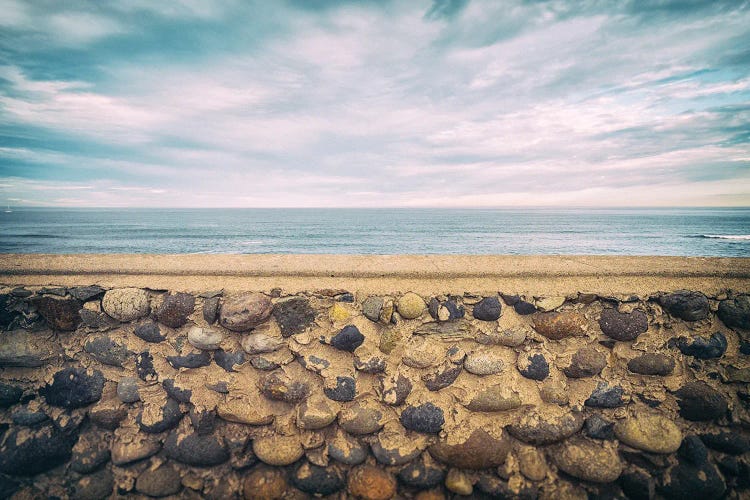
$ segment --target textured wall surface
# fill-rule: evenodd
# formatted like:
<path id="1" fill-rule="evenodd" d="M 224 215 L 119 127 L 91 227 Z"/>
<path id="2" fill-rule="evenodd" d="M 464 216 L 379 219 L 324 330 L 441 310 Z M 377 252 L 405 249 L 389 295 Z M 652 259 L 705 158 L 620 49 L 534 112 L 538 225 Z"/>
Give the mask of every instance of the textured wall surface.
<path id="1" fill-rule="evenodd" d="M 671 290 L 660 293 L 607 295 L 573 289 L 556 296 L 516 296 L 514 291 L 426 296 L 398 289 L 386 296 L 311 287 L 305 292 L 287 293 L 280 289 L 192 293 L 142 288 L 106 288 L 82 286 L 5 287 L 0 294 L 0 497 L 117 498 L 121 497 L 302 498 L 309 496 L 380 498 L 443 498 L 470 495 L 480 498 L 746 498 L 750 491 L 750 303 L 748 290 Z"/>

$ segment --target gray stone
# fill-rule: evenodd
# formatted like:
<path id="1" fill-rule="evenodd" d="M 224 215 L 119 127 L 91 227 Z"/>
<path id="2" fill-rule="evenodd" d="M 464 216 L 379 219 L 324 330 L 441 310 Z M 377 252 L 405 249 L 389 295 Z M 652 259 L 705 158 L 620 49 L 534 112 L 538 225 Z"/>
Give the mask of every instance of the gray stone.
<path id="1" fill-rule="evenodd" d="M 23 394 L 23 389 L 19 386 L 18 386 L 0 381 L 0 408 L 6 408 L 11 406 L 17 403 L 21 398 Z"/>
<path id="2" fill-rule="evenodd" d="M 717 419 L 722 417 L 727 413 L 728 407 L 726 400 L 723 395 L 704 382 L 690 382 L 686 384 L 675 393 L 678 398 L 678 402 L 680 409 L 680 415 L 687 420 L 696 421 L 707 421 Z"/>
<path id="3" fill-rule="evenodd" d="M 352 352 L 363 343 L 365 338 L 356 326 L 352 325 L 347 325 L 335 335 L 331 339 L 330 344 L 337 349 Z"/>
<path id="4" fill-rule="evenodd" d="M 43 333 L 33 333 L 23 330 L 13 330 L 8 332 L 0 332 L 0 367 L 23 367 L 34 368 L 46 365 L 61 354 L 59 345 L 48 340 L 51 332 Z"/>
<path id="5" fill-rule="evenodd" d="M 625 405 L 625 403 L 622 398 L 624 391 L 621 386 L 610 387 L 607 382 L 600 382 L 590 396 L 584 403 L 585 406 L 597 408 L 613 408 Z"/>
<path id="6" fill-rule="evenodd" d="M 433 391 L 438 391 L 451 385 L 458 377 L 462 371 L 462 365 L 455 365 L 450 362 L 446 362 L 430 373 L 424 374 L 421 378 L 428 390 Z"/>
<path id="7" fill-rule="evenodd" d="M 599 322 L 600 328 L 604 334 L 613 339 L 619 341 L 633 341 L 640 335 L 648 330 L 648 319 L 645 313 L 639 310 L 635 310 L 629 313 L 625 312 L 621 313 L 617 309 L 611 308 L 607 308 L 602 311 Z"/>
<path id="8" fill-rule="evenodd" d="M 134 334 L 138 337 L 147 342 L 153 343 L 157 343 L 166 340 L 166 337 L 161 334 L 160 329 L 157 323 L 150 321 L 136 327 L 134 330 Z"/>
<path id="9" fill-rule="evenodd" d="M 102 500 L 110 497 L 114 487 L 114 478 L 111 471 L 105 469 L 81 478 L 75 484 L 72 500 Z"/>
<path id="10" fill-rule="evenodd" d="M 98 298 L 104 295 L 105 289 L 99 286 L 95 285 L 89 286 L 83 286 L 70 288 L 68 291 L 71 296 L 78 300 L 82 302 L 86 302 L 93 299 Z"/>
<path id="11" fill-rule="evenodd" d="M 660 297 L 659 301 L 663 308 L 667 310 L 672 316 L 688 321 L 696 321 L 706 319 L 709 314 L 709 303 L 707 297 L 699 292 L 684 290 L 680 290 L 671 294 Z"/>
<path id="12" fill-rule="evenodd" d="M 382 297 L 371 296 L 371 297 L 366 298 L 362 305 L 363 311 L 364 316 L 370 320 L 374 322 L 378 322 L 381 313 L 383 308 L 384 300 Z"/>
<path id="13" fill-rule="evenodd" d="M 71 455 L 72 448 L 75 442 L 72 436 L 59 431 L 51 425 L 46 425 L 40 428 L 31 430 L 23 428 L 13 427 L 4 433 L 0 447 L 0 472 L 11 475 L 30 476 L 49 470 L 67 461 Z"/>
<path id="14" fill-rule="evenodd" d="M 328 453 L 331 458 L 346 465 L 357 465 L 365 461 L 368 455 L 368 448 L 356 439 L 342 432 L 338 432 L 334 438 L 328 441 Z"/>
<path id="15" fill-rule="evenodd" d="M 218 349 L 214 351 L 213 357 L 216 364 L 228 372 L 235 372 L 235 366 L 240 366 L 245 363 L 246 360 L 244 352 L 240 351 L 232 352 L 221 349 Z"/>
<path id="16" fill-rule="evenodd" d="M 147 316 L 150 310 L 148 293 L 144 290 L 136 288 L 123 288 L 106 291 L 102 300 L 102 307 L 107 314 L 118 321 L 125 322 L 129 322 Z"/>
<path id="17" fill-rule="evenodd" d="M 517 360 L 517 367 L 521 375 L 529 379 L 539 381 L 543 380 L 549 376 L 549 365 L 544 355 L 540 352 L 533 352 L 519 353 Z"/>
<path id="18" fill-rule="evenodd" d="M 351 434 L 356 435 L 363 435 L 375 433 L 383 427 L 383 414 L 375 405 L 355 403 L 339 412 L 338 421 L 340 427 Z"/>
<path id="19" fill-rule="evenodd" d="M 441 430 L 445 422 L 443 412 L 441 408 L 429 402 L 416 406 L 409 406 L 402 411 L 400 418 L 400 422 L 406 429 L 424 433 L 437 434 Z"/>
<path id="20" fill-rule="evenodd" d="M 122 377 L 118 383 L 117 388 L 117 394 L 121 401 L 125 403 L 133 403 L 140 400 L 139 390 L 137 380 L 135 377 Z"/>
<path id="21" fill-rule="evenodd" d="M 674 343 L 683 354 L 700 359 L 713 359 L 722 357 L 726 351 L 728 345 L 726 337 L 720 332 L 716 332 L 709 338 L 701 336 L 695 336 L 691 338 L 681 337 L 674 339 Z"/>
<path id="22" fill-rule="evenodd" d="M 218 314 L 220 301 L 219 297 L 214 297 L 210 298 L 206 298 L 203 302 L 202 311 L 203 319 L 210 325 L 214 324 L 218 318 Z"/>
<path id="23" fill-rule="evenodd" d="M 212 434 L 200 434 L 196 433 L 185 435 L 173 430 L 167 438 L 164 444 L 164 449 L 168 457 L 176 461 L 187 465 L 205 467 L 219 465 L 229 460 L 230 455 L 226 445 L 221 439 Z"/>
<path id="24" fill-rule="evenodd" d="M 750 330 L 750 295 L 741 295 L 733 299 L 723 300 L 719 303 L 718 316 L 725 325 L 731 328 L 736 328 L 746 330 Z"/>
<path id="25" fill-rule="evenodd" d="M 197 349 L 206 350 L 214 350 L 219 349 L 223 340 L 223 335 L 221 331 L 210 328 L 206 328 L 197 326 L 192 326 L 188 332 L 188 342 Z"/>
<path id="26" fill-rule="evenodd" d="M 88 339 L 84 346 L 84 351 L 98 361 L 106 365 L 121 367 L 134 353 L 128 350 L 125 345 L 112 339 L 106 335 L 101 335 Z"/>
<path id="27" fill-rule="evenodd" d="M 407 465 L 399 471 L 397 476 L 400 482 L 410 487 L 420 490 L 424 490 L 436 487 L 442 483 L 445 477 L 445 472 L 442 468 L 432 464 L 428 464 L 425 459 L 419 459 Z"/>
<path id="28" fill-rule="evenodd" d="M 557 442 L 567 438 L 578 432 L 584 425 L 584 416 L 578 411 L 560 410 L 556 413 L 544 412 L 538 409 L 534 409 L 520 415 L 519 420 L 505 427 L 509 433 L 518 440 L 534 445 L 545 445 Z"/>
<path id="29" fill-rule="evenodd" d="M 153 470 L 149 468 L 145 469 L 138 477 L 135 484 L 136 491 L 145 495 L 153 497 L 164 497 L 178 493 L 182 487 L 180 474 L 173 466 L 165 464 Z"/>
<path id="30" fill-rule="evenodd" d="M 157 381 L 158 376 L 153 365 L 153 357 L 148 350 L 137 355 L 135 361 L 136 369 L 136 373 L 141 380 L 148 382 Z"/>
<path id="31" fill-rule="evenodd" d="M 348 376 L 336 376 L 334 384 L 327 380 L 323 390 L 325 395 L 330 399 L 335 401 L 344 402 L 353 400 L 356 394 L 356 382 L 354 377 Z"/>
<path id="32" fill-rule="evenodd" d="M 103 374 L 98 370 L 87 371 L 81 368 L 72 368 L 68 367 L 61 370 L 54 374 L 52 383 L 47 385 L 39 391 L 49 405 L 71 409 L 90 405 L 101 398 L 105 380 Z"/>
<path id="33" fill-rule="evenodd" d="M 493 296 L 484 298 L 473 307 L 473 314 L 474 318 L 484 321 L 494 321 L 498 320 L 501 314 L 501 305 L 497 296 Z"/>
<path id="34" fill-rule="evenodd" d="M 499 351 L 490 349 L 480 349 L 469 352 L 464 362 L 464 368 L 470 373 L 477 375 L 490 375 L 500 373 L 504 370 L 505 364 Z"/>
<path id="35" fill-rule="evenodd" d="M 242 332 L 247 331 L 259 325 L 265 321 L 270 317 L 273 306 L 269 298 L 263 294 L 255 293 L 249 293 L 223 300 L 220 311 L 219 320 L 221 325 L 230 330 L 238 332 Z"/>
<path id="36" fill-rule="evenodd" d="M 309 304 L 307 299 L 299 297 L 295 297 L 277 302 L 273 307 L 273 315 L 279 326 L 283 337 L 288 337 L 303 332 L 315 322 L 317 313 Z"/>
<path id="37" fill-rule="evenodd" d="M 297 403 L 304 400 L 310 395 L 311 391 L 309 383 L 305 381 L 294 380 L 285 373 L 279 370 L 270 373 L 264 376 L 259 382 L 259 389 L 262 394 L 270 399 L 292 403 Z"/>
<path id="38" fill-rule="evenodd" d="M 346 483 L 342 471 L 335 467 L 320 467 L 304 460 L 296 467 L 291 476 L 291 483 L 298 489 L 311 495 L 320 496 L 331 495 L 343 489 Z"/>
<path id="39" fill-rule="evenodd" d="M 382 402 L 392 406 L 397 406 L 402 405 L 411 392 L 412 388 L 412 384 L 410 380 L 399 372 L 397 373 L 384 376 L 379 379 L 380 398 Z"/>
<path id="40" fill-rule="evenodd" d="M 145 432 L 155 434 L 160 433 L 175 427 L 183 417 L 183 415 L 178 402 L 173 399 L 168 398 L 166 402 L 157 408 L 156 419 L 150 419 L 144 423 L 143 416 L 146 411 L 153 414 L 153 412 L 145 408 L 138 415 L 136 420 L 140 427 Z"/>

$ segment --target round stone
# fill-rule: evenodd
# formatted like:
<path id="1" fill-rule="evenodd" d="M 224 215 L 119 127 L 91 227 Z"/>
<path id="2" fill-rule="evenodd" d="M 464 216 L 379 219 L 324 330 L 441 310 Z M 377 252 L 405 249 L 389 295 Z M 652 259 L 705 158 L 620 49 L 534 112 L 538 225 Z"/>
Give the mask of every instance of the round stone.
<path id="1" fill-rule="evenodd" d="M 684 290 L 679 290 L 675 292 L 661 297 L 660 296 L 659 301 L 663 308 L 667 310 L 672 316 L 688 321 L 696 321 L 706 319 L 709 314 L 709 303 L 707 297 L 699 292 Z"/>
<path id="2" fill-rule="evenodd" d="M 374 322 L 378 322 L 384 305 L 384 300 L 382 297 L 372 296 L 365 299 L 362 305 L 363 313 L 365 317 Z"/>
<path id="3" fill-rule="evenodd" d="M 368 448 L 353 437 L 342 431 L 338 431 L 333 438 L 328 441 L 328 453 L 331 458 L 346 465 L 357 465 L 365 461 L 368 455 Z"/>
<path id="4" fill-rule="evenodd" d="M 51 425 L 45 425 L 39 428 L 31 429 L 19 427 L 12 427 L 4 433 L 0 447 L 0 472 L 10 475 L 16 475 L 31 476 L 51 469 L 65 462 L 70 458 L 72 449 L 75 442 L 71 437 L 58 430 Z"/>
<path id="5" fill-rule="evenodd" d="M 335 335 L 331 339 L 330 344 L 337 349 L 349 352 L 354 352 L 356 348 L 360 346 L 364 342 L 365 338 L 356 326 L 352 325 L 347 325 Z"/>
<path id="6" fill-rule="evenodd" d="M 578 432 L 583 427 L 584 421 L 583 413 L 555 407 L 543 411 L 538 408 L 522 413 L 516 421 L 506 427 L 509 433 L 515 438 L 532 445 L 545 445 L 555 443 L 565 439 Z"/>
<path id="7" fill-rule="evenodd" d="M 140 493 L 154 497 L 162 497 L 176 494 L 181 488 L 181 480 L 179 472 L 173 467 L 168 465 L 163 465 L 158 468 L 153 470 L 149 469 L 144 470 L 138 477 L 136 481 L 136 490 Z"/>
<path id="8" fill-rule="evenodd" d="M 339 414 L 338 419 L 339 426 L 351 434 L 356 435 L 363 435 L 375 433 L 381 429 L 384 425 L 383 414 L 380 410 L 371 404 L 361 403 L 356 403 L 351 406 L 342 410 Z"/>
<path id="9" fill-rule="evenodd" d="M 286 340 L 280 336 L 275 336 L 262 333 L 251 333 L 243 337 L 241 341 L 242 348 L 249 354 L 260 354 L 273 352 L 285 346 L 286 344 Z"/>
<path id="10" fill-rule="evenodd" d="M 521 375 L 529 379 L 539 381 L 543 380 L 548 377 L 550 372 L 549 365 L 543 353 L 538 351 L 532 351 L 528 352 L 523 352 L 518 355 L 517 362 L 517 367 Z"/>
<path id="11" fill-rule="evenodd" d="M 750 295 L 742 295 L 735 298 L 721 301 L 718 308 L 718 316 L 725 325 L 731 328 L 750 330 Z"/>
<path id="12" fill-rule="evenodd" d="M 559 340 L 570 337 L 585 335 L 587 322 L 583 315 L 577 312 L 571 311 L 565 311 L 563 312 L 551 312 L 541 313 L 535 316 L 533 323 L 534 329 L 540 334 L 551 340 Z"/>
<path id="13" fill-rule="evenodd" d="M 247 500 L 278 500 L 286 497 L 287 484 L 283 470 L 269 468 L 260 466 L 253 469 L 245 478 L 243 482 L 243 497 Z"/>
<path id="14" fill-rule="evenodd" d="M 494 321 L 498 320 L 501 314 L 501 305 L 498 297 L 496 296 L 483 298 L 481 301 L 474 305 L 473 312 L 474 318 L 483 321 Z"/>
<path id="15" fill-rule="evenodd" d="M 197 326 L 192 326 L 188 332 L 188 341 L 190 344 L 198 349 L 205 350 L 214 350 L 219 349 L 224 336 L 220 331 L 209 328 L 205 328 Z"/>
<path id="16" fill-rule="evenodd" d="M 88 338 L 84 346 L 84 351 L 96 360 L 103 364 L 113 366 L 121 367 L 133 354 L 124 344 L 113 339 L 106 335 L 101 335 Z"/>
<path id="17" fill-rule="evenodd" d="M 599 444 L 579 437 L 570 439 L 563 443 L 552 447 L 550 456 L 559 469 L 576 478 L 597 483 L 609 483 L 615 481 L 620 475 L 623 469 L 623 465 L 615 448 L 603 444 Z"/>
<path id="18" fill-rule="evenodd" d="M 472 411 L 485 412 L 505 411 L 517 408 L 521 406 L 521 400 L 519 394 L 511 389 L 505 384 L 494 384 L 480 389 L 469 401 L 464 407 Z"/>
<path id="19" fill-rule="evenodd" d="M 442 408 L 435 406 L 431 401 L 417 406 L 410 406 L 404 409 L 400 417 L 401 424 L 408 430 L 413 430 L 418 432 L 436 434 L 441 430 L 445 422 Z"/>
<path id="20" fill-rule="evenodd" d="M 105 381 L 103 374 L 98 370 L 88 371 L 82 368 L 76 368 L 68 367 L 54 374 L 52 383 L 47 385 L 39 391 L 49 405 L 71 409 L 78 408 L 92 404 L 100 399 Z"/>
<path id="21" fill-rule="evenodd" d="M 679 448 L 682 441 L 682 433 L 672 420 L 660 415 L 637 414 L 631 417 L 616 423 L 614 427 L 615 434 L 620 441 L 632 447 L 653 453 L 662 453 L 667 454 L 676 452 Z"/>
<path id="22" fill-rule="evenodd" d="M 137 380 L 135 377 L 122 377 L 118 383 L 117 388 L 117 394 L 121 401 L 125 403 L 133 403 L 140 400 L 139 390 Z"/>
<path id="23" fill-rule="evenodd" d="M 720 418 L 726 414 L 728 407 L 725 397 L 719 392 L 714 389 L 704 382 L 690 382 L 686 384 L 675 393 L 678 398 L 678 402 L 680 409 L 680 415 L 687 420 L 696 421 L 706 421 Z"/>
<path id="24" fill-rule="evenodd" d="M 316 318 L 316 311 L 309 304 L 308 299 L 301 297 L 294 297 L 277 302 L 273 308 L 273 315 L 280 328 L 281 333 L 283 337 L 287 337 L 301 333 L 314 323 Z"/>
<path id="25" fill-rule="evenodd" d="M 455 436 L 446 436 L 428 448 L 431 456 L 439 461 L 452 466 L 464 469 L 483 469 L 500 466 L 505 462 L 511 446 L 510 440 L 504 434 L 499 438 L 494 437 L 482 429 L 475 429 L 470 433 L 462 433 Z"/>
<path id="26" fill-rule="evenodd" d="M 469 352 L 464 362 L 464 368 L 470 373 L 477 375 L 490 375 L 500 373 L 503 371 L 505 364 L 499 351 L 485 348 Z"/>
<path id="27" fill-rule="evenodd" d="M 186 293 L 166 294 L 161 305 L 156 312 L 156 316 L 159 322 L 171 328 L 178 328 L 184 325 L 187 321 L 188 316 L 194 312 L 195 304 L 195 297 Z"/>
<path id="28" fill-rule="evenodd" d="M 164 448 L 168 457 L 176 461 L 187 465 L 205 467 L 219 465 L 229 460 L 229 452 L 226 446 L 222 440 L 212 434 L 203 434 L 193 433 L 188 435 L 176 431 L 172 431 L 164 443 Z"/>
<path id="29" fill-rule="evenodd" d="M 138 337 L 147 342 L 153 343 L 157 343 L 166 340 L 166 336 L 162 335 L 158 324 L 152 321 L 149 321 L 138 326 L 134 330 L 134 334 Z"/>
<path id="30" fill-rule="evenodd" d="M 105 312 L 113 318 L 122 322 L 129 322 L 147 316 L 150 310 L 148 293 L 146 291 L 138 288 L 123 288 L 106 291 L 102 300 L 102 306 Z"/>
<path id="31" fill-rule="evenodd" d="M 361 498 L 365 500 L 387 500 L 395 496 L 396 492 L 396 480 L 390 473 L 378 467 L 370 465 L 362 465 L 350 471 L 348 478 L 348 487 L 349 491 L 353 496 Z"/>
<path id="32" fill-rule="evenodd" d="M 297 426 L 301 429 L 306 430 L 317 430 L 325 428 L 336 420 L 337 414 L 331 406 L 326 398 L 318 396 L 303 401 L 297 408 L 296 419 Z"/>
<path id="33" fill-rule="evenodd" d="M 473 492 L 473 484 L 467 475 L 463 472 L 457 469 L 451 468 L 448 472 L 445 479 L 445 485 L 448 490 L 458 495 L 465 496 L 471 495 Z"/>
<path id="34" fill-rule="evenodd" d="M 379 379 L 379 389 L 380 398 L 382 402 L 392 406 L 398 406 L 404 403 L 413 388 L 411 381 L 405 376 L 399 372 L 394 374 L 384 376 Z"/>
<path id="35" fill-rule="evenodd" d="M 423 490 L 438 486 L 445 479 L 445 471 L 431 460 L 427 460 L 423 457 L 407 465 L 398 472 L 398 478 L 400 482 L 408 486 Z"/>
<path id="36" fill-rule="evenodd" d="M 331 495 L 342 489 L 345 485 L 344 476 L 338 468 L 334 467 L 323 467 L 315 465 L 306 461 L 299 464 L 295 469 L 292 475 L 291 480 L 294 486 L 306 493 L 317 496 Z"/>
<path id="37" fill-rule="evenodd" d="M 303 456 L 304 450 L 298 437 L 294 436 L 281 436 L 275 435 L 255 439 L 252 446 L 254 454 L 263 462 L 269 465 L 278 466 L 285 466 L 293 463 Z"/>
<path id="38" fill-rule="evenodd" d="M 271 314 L 273 307 L 271 301 L 267 296 L 257 293 L 248 293 L 225 300 L 221 306 L 219 320 L 221 325 L 230 330 L 238 332 L 247 331 L 257 326 L 268 319 Z"/>
<path id="39" fill-rule="evenodd" d="M 547 463 L 543 453 L 539 450 L 533 447 L 527 446 L 520 446 L 517 452 L 519 467 L 520 472 L 527 478 L 533 481 L 540 481 L 545 479 L 548 469 Z"/>
<path id="40" fill-rule="evenodd" d="M 635 358 L 630 360 L 627 365 L 629 371 L 639 374 L 657 376 L 666 376 L 672 374 L 675 367 L 675 361 L 670 357 L 663 354 L 655 353 L 645 353 Z"/>
<path id="41" fill-rule="evenodd" d="M 625 312 L 621 313 L 617 309 L 611 308 L 607 308 L 602 311 L 599 322 L 600 328 L 604 334 L 613 339 L 619 341 L 631 341 L 636 339 L 640 334 L 645 333 L 648 329 L 648 319 L 645 313 L 639 310 L 635 310 L 629 313 Z"/>
<path id="42" fill-rule="evenodd" d="M 566 367 L 563 371 L 568 378 L 583 378 L 597 375 L 607 366 L 607 359 L 604 353 L 591 346 L 587 346 L 578 350 L 572 357 L 570 366 Z"/>
<path id="43" fill-rule="evenodd" d="M 409 292 L 399 298 L 396 307 L 399 314 L 405 319 L 414 319 L 420 317 L 426 309 L 426 303 L 417 293 Z"/>

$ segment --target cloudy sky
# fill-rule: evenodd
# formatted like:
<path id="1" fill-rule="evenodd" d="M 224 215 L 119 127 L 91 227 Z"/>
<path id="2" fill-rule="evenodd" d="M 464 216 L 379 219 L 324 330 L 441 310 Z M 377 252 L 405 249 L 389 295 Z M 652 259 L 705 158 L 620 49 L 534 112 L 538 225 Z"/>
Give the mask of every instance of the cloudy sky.
<path id="1" fill-rule="evenodd" d="M 258 0 L 130 0 L 121 2 L 0 0 L 0 202 L 18 205 L 111 206 L 311 206 L 750 205 L 750 4 L 742 0 L 485 0 Z"/>

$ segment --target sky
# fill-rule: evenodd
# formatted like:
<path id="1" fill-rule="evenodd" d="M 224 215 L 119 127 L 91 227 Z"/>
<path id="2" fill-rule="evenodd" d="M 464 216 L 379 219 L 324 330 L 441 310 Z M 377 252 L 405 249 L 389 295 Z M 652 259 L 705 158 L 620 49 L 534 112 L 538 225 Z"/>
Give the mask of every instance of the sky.
<path id="1" fill-rule="evenodd" d="M 129 0 L 124 2 L 0 0 L 0 202 L 14 206 L 151 207 L 436 207 L 549 206 L 750 206 L 750 2 L 742 0 L 391 0 Z"/>

